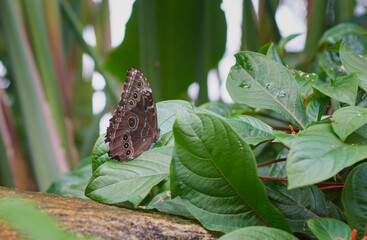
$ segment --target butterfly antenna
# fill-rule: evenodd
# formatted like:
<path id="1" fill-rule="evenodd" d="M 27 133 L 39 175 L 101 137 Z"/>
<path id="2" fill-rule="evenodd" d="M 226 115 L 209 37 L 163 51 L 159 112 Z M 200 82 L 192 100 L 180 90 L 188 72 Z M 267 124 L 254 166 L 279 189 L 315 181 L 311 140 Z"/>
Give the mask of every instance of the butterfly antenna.
<path id="1" fill-rule="evenodd" d="M 161 126 L 171 118 L 177 114 L 174 114 L 172 115 L 168 118 L 163 121 L 163 124 L 162 122 L 158 128 Z"/>

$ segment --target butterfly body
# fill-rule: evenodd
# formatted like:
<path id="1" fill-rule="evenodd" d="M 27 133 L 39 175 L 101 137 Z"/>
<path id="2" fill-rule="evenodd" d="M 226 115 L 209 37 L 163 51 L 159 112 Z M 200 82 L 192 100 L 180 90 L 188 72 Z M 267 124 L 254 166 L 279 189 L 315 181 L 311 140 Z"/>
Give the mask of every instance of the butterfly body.
<path id="1" fill-rule="evenodd" d="M 120 161 L 130 161 L 137 157 L 145 151 L 149 149 L 152 144 L 158 140 L 159 136 L 159 130 L 157 124 L 157 116 L 155 103 L 150 86 L 145 76 L 138 70 L 134 68 L 130 68 L 127 73 L 127 77 L 121 97 L 120 103 L 114 113 L 114 115 L 110 120 L 110 124 L 107 130 L 105 142 L 109 142 L 109 156 L 114 159 Z"/>

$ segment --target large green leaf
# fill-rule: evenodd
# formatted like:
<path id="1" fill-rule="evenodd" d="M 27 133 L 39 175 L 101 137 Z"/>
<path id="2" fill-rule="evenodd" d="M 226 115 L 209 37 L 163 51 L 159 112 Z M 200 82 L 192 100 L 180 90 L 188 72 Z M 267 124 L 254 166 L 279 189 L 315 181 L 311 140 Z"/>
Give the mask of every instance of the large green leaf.
<path id="1" fill-rule="evenodd" d="M 132 203 L 136 206 L 144 199 L 152 188 L 153 187 L 167 177 L 169 173 L 169 166 L 171 158 L 172 147 L 164 147 L 160 148 L 156 148 L 145 152 L 137 158 L 129 162 L 120 162 L 113 160 L 105 162 L 95 170 L 85 191 L 86 196 L 94 200 L 104 203 L 111 204 L 121 203 L 128 201 Z"/>
<path id="2" fill-rule="evenodd" d="M 367 145 L 356 145 L 343 143 L 334 133 L 330 124 L 320 124 L 309 127 L 305 130 L 297 134 L 291 146 L 287 161 L 287 171 L 289 182 L 288 188 L 290 189 L 317 183 L 332 177 L 344 168 L 349 166 L 367 157 Z"/>
<path id="3" fill-rule="evenodd" d="M 299 240 L 296 237 L 284 231 L 274 228 L 272 228 L 256 226 L 257 227 L 248 227 L 239 229 L 225 235 L 219 238 L 219 240 L 234 240 L 232 239 L 241 240 L 281 240 Z"/>
<path id="4" fill-rule="evenodd" d="M 51 193 L 58 194 L 64 196 L 72 196 L 82 198 L 86 198 L 84 194 L 87 185 L 92 175 L 91 156 L 87 158 L 83 159 L 80 163 L 77 168 L 76 168 L 70 172 L 65 173 L 59 177 L 56 181 L 53 182 L 46 192 Z"/>
<path id="5" fill-rule="evenodd" d="M 341 61 L 347 73 L 358 72 L 367 72 L 367 59 L 365 56 L 359 55 L 355 52 L 343 41 L 343 42 L 340 47 L 340 51 L 339 52 Z"/>
<path id="6" fill-rule="evenodd" d="M 349 226 L 354 229 L 357 229 L 358 233 L 357 239 L 362 238 L 365 228 L 367 221 L 367 212 L 366 208 L 367 204 L 367 174 L 366 176 L 367 168 L 367 163 L 363 163 L 351 171 L 345 183 L 342 196 L 342 200 Z"/>
<path id="7" fill-rule="evenodd" d="M 336 219 L 343 220 L 344 217 L 340 209 L 334 204 L 331 201 L 327 200 L 323 192 L 315 186 L 308 186 L 290 190 L 287 190 L 287 184 L 288 183 L 270 180 L 263 180 L 266 187 L 269 199 L 285 216 L 293 232 L 308 232 L 309 230 L 305 222 L 309 219 L 320 217 L 328 217 Z"/>
<path id="8" fill-rule="evenodd" d="M 224 14 L 220 7 L 222 1 L 218 0 L 207 1 L 187 0 L 166 1 L 162 0 L 154 1 L 135 1 L 131 17 L 126 26 L 126 35 L 122 44 L 110 53 L 105 66 L 110 72 L 124 81 L 126 70 L 132 66 L 140 68 L 150 81 L 156 100 L 171 99 L 186 96 L 187 87 L 195 81 L 200 82 L 200 88 L 206 89 L 207 73 L 210 69 L 216 67 L 225 50 L 226 36 L 226 23 Z"/>
<path id="9" fill-rule="evenodd" d="M 239 135 L 235 132 L 225 120 L 214 115 L 205 113 L 191 113 L 183 111 L 178 113 L 173 129 L 175 140 L 174 153 L 171 165 L 171 190 L 174 196 L 180 196 L 190 213 L 209 229 L 228 232 L 241 227 L 257 225 L 265 225 L 272 226 L 289 231 L 289 227 L 283 215 L 271 204 L 266 195 L 265 188 L 262 182 L 258 179 L 256 163 L 252 151 Z"/>
<path id="10" fill-rule="evenodd" d="M 228 119 L 227 120 L 227 121 L 243 139 L 247 144 L 253 145 L 255 146 L 265 141 L 268 141 L 274 139 L 273 132 L 272 128 L 268 125 L 254 117 L 243 115 L 240 116 Z"/>
<path id="11" fill-rule="evenodd" d="M 299 89 L 297 83 L 292 74 L 287 68 L 275 61 L 261 54 L 252 52 L 241 52 L 236 55 L 237 62 L 231 69 L 227 81 L 227 89 L 232 99 L 237 102 L 251 106 L 250 107 L 271 109 L 279 113 L 298 127 L 304 128 L 308 122 Z"/>
<path id="12" fill-rule="evenodd" d="M 357 75 L 353 73 L 349 75 L 337 78 L 332 81 L 331 85 L 322 84 L 318 82 L 314 82 L 312 85 L 314 88 L 326 95 L 338 101 L 349 104 L 350 105 L 355 105 L 356 98 L 357 94 L 359 81 Z"/>
<path id="13" fill-rule="evenodd" d="M 341 39 L 346 38 L 349 36 L 358 35 L 362 35 L 366 33 L 366 30 L 362 27 L 356 24 L 352 23 L 343 23 L 335 26 L 326 31 L 322 36 L 319 41 L 319 44 L 327 43 L 328 42 L 332 44 L 334 44 Z"/>
<path id="14" fill-rule="evenodd" d="M 325 218 L 315 218 L 308 221 L 307 220 L 307 225 L 310 227 L 311 231 L 315 234 L 318 239 L 326 240 L 345 239 L 350 239 L 351 233 L 352 232 L 349 226 L 343 222 L 339 221 L 335 219 Z"/>
<path id="15" fill-rule="evenodd" d="M 333 113 L 332 117 L 335 121 L 332 122 L 332 126 L 334 131 L 340 138 L 343 141 L 352 133 L 367 123 L 367 109 L 365 108 L 358 107 L 352 106 L 348 106 L 350 107 L 346 107 L 339 109 Z"/>

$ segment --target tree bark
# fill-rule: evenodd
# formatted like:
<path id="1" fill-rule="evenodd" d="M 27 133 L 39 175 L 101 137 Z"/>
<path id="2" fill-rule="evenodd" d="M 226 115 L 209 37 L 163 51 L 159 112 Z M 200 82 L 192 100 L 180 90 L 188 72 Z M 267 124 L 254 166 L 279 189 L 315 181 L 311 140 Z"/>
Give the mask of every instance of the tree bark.
<path id="1" fill-rule="evenodd" d="M 40 206 L 43 211 L 56 217 L 65 228 L 79 235 L 90 235 L 100 237 L 107 239 L 203 239 L 216 239 L 216 233 L 209 232 L 195 221 L 168 214 L 137 209 L 131 209 L 102 204 L 90 200 L 86 200 L 74 197 L 70 197 L 38 192 L 31 192 L 11 189 L 0 187 L 0 200 L 4 198 L 18 196 L 27 199 Z M 24 238 L 12 230 L 7 226 L 6 222 L 0 219 L 0 239 L 4 239 L 11 240 Z"/>

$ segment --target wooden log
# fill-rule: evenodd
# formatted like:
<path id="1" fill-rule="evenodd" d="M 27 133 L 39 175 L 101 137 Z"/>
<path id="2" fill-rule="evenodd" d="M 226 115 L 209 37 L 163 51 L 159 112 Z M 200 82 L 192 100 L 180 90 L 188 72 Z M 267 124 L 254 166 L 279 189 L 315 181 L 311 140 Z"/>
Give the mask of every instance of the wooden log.
<path id="1" fill-rule="evenodd" d="M 168 214 L 137 209 L 131 209 L 102 204 L 90 200 L 86 200 L 74 197 L 61 196 L 53 194 L 17 190 L 0 187 L 0 199 L 17 196 L 27 199 L 40 206 L 43 212 L 53 214 L 65 228 L 79 235 L 91 235 L 108 239 L 206 239 L 215 239 L 218 235 L 205 229 L 195 221 Z M 0 220 L 0 239 L 5 239 L 10 240 L 23 238 L 8 227 L 4 221 Z"/>

